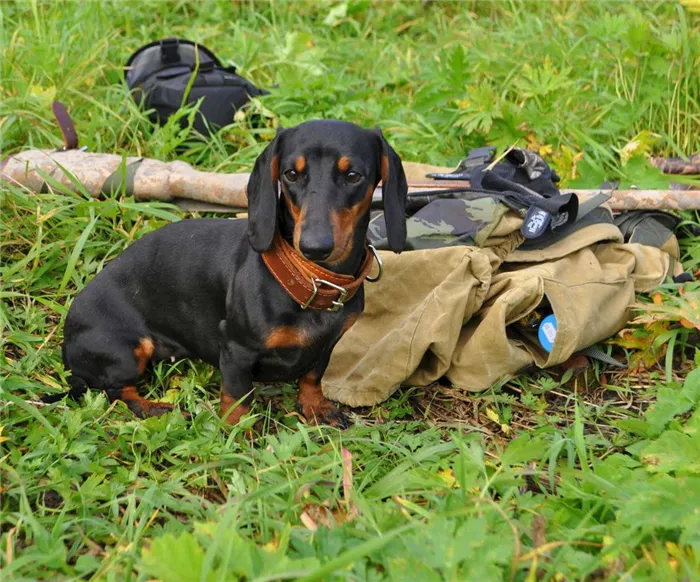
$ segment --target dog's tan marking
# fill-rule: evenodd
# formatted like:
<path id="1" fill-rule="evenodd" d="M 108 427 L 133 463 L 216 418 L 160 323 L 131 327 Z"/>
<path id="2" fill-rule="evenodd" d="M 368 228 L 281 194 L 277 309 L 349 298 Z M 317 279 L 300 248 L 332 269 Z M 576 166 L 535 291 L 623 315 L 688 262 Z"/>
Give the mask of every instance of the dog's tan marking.
<path id="1" fill-rule="evenodd" d="M 306 167 L 306 160 L 304 156 L 298 156 L 295 158 L 295 162 L 294 166 L 295 170 L 299 173 L 303 172 Z"/>
<path id="2" fill-rule="evenodd" d="M 279 181 L 279 155 L 274 155 L 270 163 L 270 167 L 271 177 L 274 185 Z"/>
<path id="3" fill-rule="evenodd" d="M 240 421 L 241 417 L 250 412 L 252 406 L 241 403 L 235 406 L 237 400 L 222 388 L 220 401 L 221 405 L 221 415 L 227 424 L 234 425 Z"/>
<path id="4" fill-rule="evenodd" d="M 311 344 L 311 338 L 308 332 L 298 327 L 292 326 L 282 326 L 273 329 L 267 336 L 265 340 L 265 347 L 269 349 L 293 347 L 305 347 Z"/>
<path id="5" fill-rule="evenodd" d="M 387 155 L 381 155 L 381 176 L 384 187 L 389 179 L 389 161 Z"/>
<path id="6" fill-rule="evenodd" d="M 313 372 L 309 372 L 300 378 L 298 384 L 299 391 L 298 398 L 298 403 L 304 416 L 309 423 L 316 424 L 324 417 L 324 413 L 335 408 L 331 402 L 324 396 L 318 376 Z"/>
<path id="7" fill-rule="evenodd" d="M 142 374 L 153 356 L 155 349 L 153 339 L 146 337 L 140 339 L 139 345 L 133 350 L 133 352 L 137 360 L 138 369 L 138 373 Z"/>
<path id="8" fill-rule="evenodd" d="M 135 386 L 127 386 L 121 389 L 118 399 L 124 401 L 129 409 L 137 416 L 143 418 L 145 417 L 160 416 L 174 409 L 174 405 L 169 403 L 153 401 L 146 399 L 139 395 Z"/>
<path id="9" fill-rule="evenodd" d="M 341 156 L 337 162 L 337 166 L 340 171 L 344 173 L 345 172 L 347 172 L 350 167 L 350 160 L 348 156 Z"/>
<path id="10" fill-rule="evenodd" d="M 299 207 L 293 204 L 293 203 L 285 185 L 283 183 L 282 190 L 283 197 L 291 215 L 294 223 L 293 240 L 293 245 L 297 252 L 300 252 L 300 242 L 301 232 L 306 216 L 306 207 Z"/>
<path id="11" fill-rule="evenodd" d="M 337 209 L 331 210 L 330 217 L 333 228 L 334 248 L 332 253 L 326 261 L 326 264 L 332 266 L 340 264 L 349 257 L 353 249 L 353 235 L 357 227 L 357 223 L 369 210 L 371 203 L 374 187 L 370 185 L 363 200 L 348 208 Z"/>

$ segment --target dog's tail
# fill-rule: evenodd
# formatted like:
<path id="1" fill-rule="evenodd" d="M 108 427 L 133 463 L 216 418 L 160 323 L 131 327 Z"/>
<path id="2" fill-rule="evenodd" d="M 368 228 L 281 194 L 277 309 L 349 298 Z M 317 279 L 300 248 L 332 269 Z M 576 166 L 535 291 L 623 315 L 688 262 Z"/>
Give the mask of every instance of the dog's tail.
<path id="1" fill-rule="evenodd" d="M 83 379 L 76 376 L 71 376 L 69 379 L 70 389 L 66 392 L 55 394 L 49 394 L 41 397 L 41 402 L 48 404 L 59 402 L 69 396 L 73 400 L 77 401 L 88 391 L 89 387 L 87 383 Z"/>

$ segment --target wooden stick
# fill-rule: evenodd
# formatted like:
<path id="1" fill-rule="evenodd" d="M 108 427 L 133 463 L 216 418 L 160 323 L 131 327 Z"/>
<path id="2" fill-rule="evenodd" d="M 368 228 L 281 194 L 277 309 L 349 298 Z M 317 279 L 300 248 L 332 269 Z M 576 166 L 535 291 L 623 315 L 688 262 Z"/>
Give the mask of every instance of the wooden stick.
<path id="1" fill-rule="evenodd" d="M 37 193 L 45 191 L 45 176 L 50 176 L 67 188 L 75 190 L 73 179 L 77 178 L 85 190 L 95 197 L 120 189 L 138 200 L 158 200 L 174 202 L 188 211 L 243 212 L 247 206 L 246 187 L 250 175 L 246 173 L 227 174 L 198 171 L 183 162 L 176 161 L 168 163 L 142 158 L 124 158 L 118 155 L 83 152 L 79 150 L 57 151 L 31 149 L 2 159 L 0 178 L 7 183 L 23 186 Z M 643 209 L 648 210 L 700 210 L 700 190 L 614 190 L 608 203 L 614 211 Z M 424 174 L 426 166 L 406 163 L 409 180 L 409 193 L 429 190 L 437 192 L 444 189 L 469 187 L 469 181 L 429 180 L 417 177 Z M 597 194 L 600 190 L 564 190 L 564 192 L 574 192 L 583 200 Z M 375 196 L 380 195 L 381 189 L 377 189 Z"/>
<path id="2" fill-rule="evenodd" d="M 613 211 L 638 210 L 700 210 L 700 190 L 611 190 L 589 189 L 562 189 L 562 192 L 572 192 L 578 195 L 582 202 L 591 197 L 601 192 L 611 194 L 611 198 L 608 203 Z M 421 182 L 411 181 L 409 185 L 409 194 L 422 191 L 434 190 L 437 195 L 441 189 L 464 188 L 469 186 L 469 181 L 429 181 Z"/>

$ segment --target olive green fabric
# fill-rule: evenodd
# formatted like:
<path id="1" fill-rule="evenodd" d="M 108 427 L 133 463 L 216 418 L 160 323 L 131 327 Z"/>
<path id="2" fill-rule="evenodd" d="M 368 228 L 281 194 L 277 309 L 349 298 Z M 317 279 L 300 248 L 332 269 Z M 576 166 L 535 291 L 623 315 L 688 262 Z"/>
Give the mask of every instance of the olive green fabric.
<path id="1" fill-rule="evenodd" d="M 407 235 L 405 250 L 415 250 L 441 248 L 452 246 L 499 246 L 501 242 L 500 237 L 509 237 L 519 230 L 522 220 L 519 215 L 493 197 L 485 196 L 477 199 L 437 199 L 420 209 L 406 221 Z M 367 237 L 376 248 L 383 249 L 389 248 L 383 212 L 372 213 Z"/>
<path id="2" fill-rule="evenodd" d="M 366 285 L 366 310 L 335 348 L 322 386 L 326 397 L 353 406 L 373 405 L 388 398 L 400 385 L 425 386 L 445 376 L 457 388 L 477 392 L 530 366 L 545 368 L 563 362 L 575 352 L 617 333 L 627 323 L 636 292 L 649 291 L 680 269 L 676 246 L 667 240 L 663 248 L 622 242 L 624 236 L 614 224 L 589 225 L 547 248 L 528 251 L 517 248 L 523 240 L 519 233 L 520 219 L 512 213 L 505 213 L 497 224 L 489 224 L 490 237 L 479 247 L 462 245 L 405 252 L 399 255 L 381 251 L 386 273 L 381 281 Z M 547 298 L 558 320 L 558 331 L 552 351 L 548 354 L 514 324 L 539 306 Z"/>

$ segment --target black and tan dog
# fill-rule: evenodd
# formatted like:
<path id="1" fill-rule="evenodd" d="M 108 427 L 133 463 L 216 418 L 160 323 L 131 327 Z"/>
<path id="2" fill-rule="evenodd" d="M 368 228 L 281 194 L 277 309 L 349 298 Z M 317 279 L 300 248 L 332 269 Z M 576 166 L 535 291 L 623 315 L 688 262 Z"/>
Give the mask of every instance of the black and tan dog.
<path id="1" fill-rule="evenodd" d="M 320 384 L 335 344 L 361 313 L 364 305 L 363 282 L 372 268 L 374 255 L 365 242 L 372 194 L 381 178 L 389 245 L 396 252 L 402 251 L 406 235 L 404 208 L 408 188 L 400 159 L 378 131 L 366 130 L 342 121 L 318 120 L 280 131 L 256 161 L 248 186 L 249 220 L 193 219 L 177 222 L 144 236 L 104 268 L 73 301 L 66 320 L 63 360 L 70 373 L 71 395 L 77 397 L 89 388 L 105 390 L 110 400 L 122 400 L 138 416 L 156 416 L 173 409 L 169 404 L 146 400 L 137 393 L 136 381 L 150 363 L 165 359 L 198 358 L 219 367 L 222 375 L 221 409 L 226 422 L 235 423 L 250 409 L 252 381 L 266 382 L 299 379 L 298 405 L 308 421 L 346 427 L 348 419 L 323 396 Z"/>

